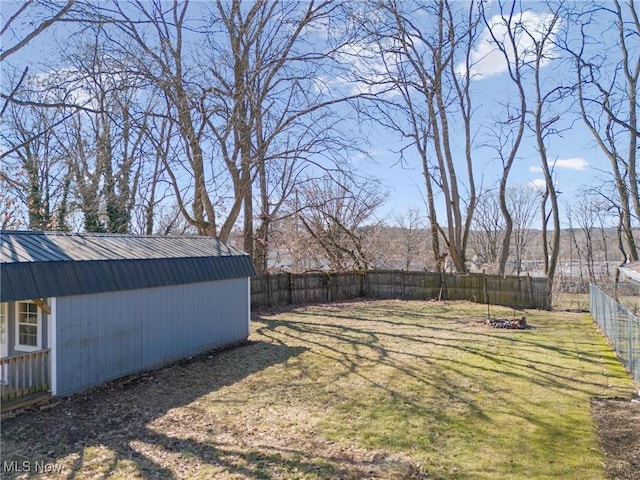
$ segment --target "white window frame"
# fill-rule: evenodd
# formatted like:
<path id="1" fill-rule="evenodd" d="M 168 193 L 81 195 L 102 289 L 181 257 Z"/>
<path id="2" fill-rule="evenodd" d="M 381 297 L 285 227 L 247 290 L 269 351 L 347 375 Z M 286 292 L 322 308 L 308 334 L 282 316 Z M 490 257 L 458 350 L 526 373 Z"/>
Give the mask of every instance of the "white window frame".
<path id="1" fill-rule="evenodd" d="M 14 350 L 24 352 L 34 352 L 42 349 L 42 317 L 41 310 L 33 301 L 21 301 L 15 303 L 15 341 Z M 35 346 L 20 344 L 20 304 L 29 304 L 36 305 L 37 321 L 36 341 L 37 345 Z"/>
<path id="2" fill-rule="evenodd" d="M 0 341 L 3 345 L 3 347 L 0 351 L 0 357 L 4 357 L 8 355 L 9 332 L 9 328 L 8 321 L 9 323 L 8 314 L 8 303 L 4 302 L 0 302 L 0 323 L 4 329 L 0 333 Z M 1 337 L 4 336 L 4 338 Z"/>
<path id="3" fill-rule="evenodd" d="M 8 309 L 8 303 L 4 302 L 0 302 L 0 321 L 4 327 L 4 331 L 0 332 L 0 336 L 4 333 L 4 339 L 0 338 L 0 342 L 4 343 L 7 348 L 8 348 Z"/>

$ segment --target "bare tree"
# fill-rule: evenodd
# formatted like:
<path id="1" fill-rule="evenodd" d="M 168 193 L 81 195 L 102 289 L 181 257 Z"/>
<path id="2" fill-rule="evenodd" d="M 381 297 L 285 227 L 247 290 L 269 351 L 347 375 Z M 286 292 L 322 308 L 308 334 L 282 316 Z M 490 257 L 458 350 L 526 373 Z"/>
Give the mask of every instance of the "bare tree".
<path id="1" fill-rule="evenodd" d="M 76 2 L 71 0 L 61 3 L 47 2 L 28 0 L 19 5 L 16 11 L 8 18 L 3 17 L 4 23 L 0 32 L 0 38 L 2 41 L 3 47 L 0 54 L 0 62 L 4 61 L 27 45 L 35 38 L 55 23 L 64 20 L 69 13 Z M 24 31 L 23 26 L 25 19 L 28 19 L 30 25 L 34 25 L 31 29 Z"/>
<path id="2" fill-rule="evenodd" d="M 302 273 L 306 271 L 318 270 L 324 261 L 322 255 L 313 239 L 309 234 L 302 223 L 301 216 L 299 194 L 297 191 L 293 199 L 288 202 L 282 213 L 282 218 L 274 224 L 271 233 L 271 257 L 269 261 L 269 270 L 276 269 L 281 269 L 296 273 Z"/>
<path id="3" fill-rule="evenodd" d="M 485 269 L 490 273 L 498 273 L 500 268 L 500 251 L 503 238 L 505 234 L 505 219 L 502 214 L 499 199 L 500 195 L 498 191 L 494 190 L 486 190 L 479 197 L 472 225 L 473 230 L 470 237 L 470 245 L 472 250 L 475 255 L 477 264 Z"/>
<path id="4" fill-rule="evenodd" d="M 519 276 L 523 269 L 523 264 L 525 255 L 529 250 L 533 234 L 532 230 L 536 215 L 536 210 L 539 200 L 539 196 L 535 190 L 527 187 L 514 187 L 507 189 L 507 200 L 508 208 L 512 216 L 513 226 L 513 233 L 511 249 L 515 262 L 515 272 Z"/>
<path id="5" fill-rule="evenodd" d="M 338 65 L 331 56 L 345 42 L 337 34 L 321 37 L 318 26 L 340 21 L 339 2 L 325 0 L 316 2 L 266 1 L 247 3 L 236 0 L 203 4 L 176 1 L 170 4 L 154 0 L 115 5 L 114 9 L 100 8 L 107 43 L 124 61 L 122 68 L 136 75 L 156 101 L 156 115 L 172 121 L 179 138 L 172 137 L 172 149 L 182 155 L 162 156 L 162 173 L 172 183 L 177 204 L 183 216 L 200 234 L 218 236 L 225 242 L 239 220 L 243 223 L 244 249 L 255 257 L 258 270 L 266 268 L 271 227 L 280 217 L 279 212 L 306 170 L 339 172 L 346 168 L 344 161 L 355 144 L 355 137 L 340 127 L 346 111 L 335 111 L 336 106 L 354 97 L 325 87 L 325 80 Z"/>
<path id="6" fill-rule="evenodd" d="M 86 97 L 96 112 L 81 111 L 64 123 L 64 130 L 57 128 L 56 133 L 61 148 L 66 150 L 70 171 L 73 177 L 79 210 L 84 214 L 84 226 L 87 231 L 97 232 L 126 233 L 130 231 L 131 221 L 139 188 L 142 167 L 150 153 L 147 149 L 148 134 L 147 127 L 149 108 L 137 99 L 141 94 L 140 85 L 133 76 L 121 68 L 121 59 L 112 56 L 101 42 L 101 31 L 99 27 L 91 40 L 66 53 L 63 57 L 69 66 L 58 73 L 52 73 L 49 80 L 67 91 L 74 90 L 76 95 Z"/>
<path id="7" fill-rule="evenodd" d="M 228 3 L 217 2 L 211 18 L 221 18 L 220 29 L 208 38 L 210 60 L 215 67 L 209 72 L 214 82 L 207 92 L 210 115 L 207 121 L 233 183 L 235 193 L 227 220 L 221 229 L 221 237 L 226 237 L 234 224 L 242 206 L 244 239 L 244 250 L 253 255 L 258 271 L 266 271 L 271 228 L 286 200 L 292 195 L 306 170 L 339 170 L 345 167 L 347 153 L 354 150 L 354 138 L 341 131 L 344 109 L 339 114 L 335 109 L 353 96 L 323 88 L 320 79 L 335 69 L 334 52 L 344 44 L 344 39 L 333 38 L 331 42 L 319 37 L 314 30 L 316 26 L 339 21 L 337 3 L 330 1 L 308 2 L 256 1 L 248 6 L 236 0 Z"/>
<path id="8" fill-rule="evenodd" d="M 147 84 L 147 94 L 156 99 L 157 115 L 165 115 L 174 122 L 179 135 L 183 159 L 170 164 L 165 156 L 163 168 L 173 184 L 175 199 L 182 214 L 201 234 L 213 236 L 217 234 L 217 218 L 212 197 L 209 193 L 211 169 L 205 166 L 205 139 L 206 117 L 198 100 L 202 97 L 207 82 L 202 82 L 201 69 L 197 67 L 197 51 L 190 55 L 187 50 L 185 35 L 191 33 L 197 36 L 192 19 L 188 17 L 189 3 L 176 1 L 169 5 L 156 0 L 149 2 L 140 1 L 124 4 L 116 2 L 113 9 L 103 8 L 97 10 L 104 27 L 105 41 L 123 62 L 121 68 Z M 190 186 L 186 191 L 184 185 Z"/>
<path id="9" fill-rule="evenodd" d="M 567 106 L 562 102 L 572 90 L 571 86 L 564 85 L 561 78 L 552 81 L 550 75 L 545 74 L 554 58 L 552 48 L 557 44 L 556 39 L 561 24 L 562 5 L 549 6 L 549 11 L 533 25 L 521 25 L 522 33 L 529 40 L 531 60 L 525 64 L 533 76 L 533 91 L 527 123 L 533 135 L 540 160 L 540 166 L 544 177 L 545 185 L 541 201 L 542 241 L 544 260 L 544 272 L 548 280 L 548 292 L 551 294 L 560 251 L 560 213 L 557 190 L 553 173 L 553 160 L 549 158 L 548 145 L 549 139 L 561 132 L 558 121 L 566 114 Z M 551 242 L 548 241 L 550 220 L 552 224 Z"/>
<path id="10" fill-rule="evenodd" d="M 567 206 L 566 213 L 566 217 L 569 224 L 571 239 L 577 255 L 580 267 L 580 277 L 583 278 L 583 263 L 586 267 L 589 282 L 596 282 L 595 265 L 595 231 L 598 220 L 598 213 L 601 209 L 601 205 L 590 195 L 586 192 L 582 192 L 582 194 L 573 202 Z M 577 233 L 581 234 L 579 239 Z M 575 224 L 578 228 L 573 228 Z"/>
<path id="11" fill-rule="evenodd" d="M 23 216 L 24 208 L 20 209 L 20 204 L 17 196 L 9 191 L 14 187 L 7 181 L 15 176 L 13 169 L 9 164 L 5 163 L 1 165 L 0 172 L 0 228 L 9 230 L 16 229 L 24 225 Z"/>
<path id="12" fill-rule="evenodd" d="M 140 184 L 139 207 L 133 213 L 136 217 L 132 231 L 151 235 L 157 233 L 168 234 L 180 220 L 185 220 L 172 197 L 173 188 L 165 172 L 165 165 L 173 163 L 172 158 L 179 153 L 174 150 L 175 143 L 174 139 L 177 134 L 175 124 L 167 115 L 148 115 L 145 132 L 149 143 L 149 154 L 154 160 L 141 162 L 140 166 L 144 171 L 140 176 Z M 167 202 L 171 206 L 166 214 Z"/>
<path id="13" fill-rule="evenodd" d="M 630 1 L 625 3 L 615 0 L 609 5 L 593 2 L 584 6 L 584 11 L 574 17 L 574 22 L 580 32 L 580 40 L 576 47 L 568 43 L 564 46 L 574 59 L 580 116 L 600 148 L 610 161 L 613 180 L 616 186 L 624 246 L 622 248 L 625 258 L 635 261 L 639 258 L 638 249 L 633 231 L 634 220 L 640 218 L 640 199 L 638 189 L 637 159 L 639 130 L 638 125 L 638 82 L 640 71 L 640 50 L 638 39 L 640 35 L 640 24 L 636 2 Z M 618 52 L 602 44 L 607 51 L 595 49 L 594 45 L 600 44 L 600 36 L 609 26 L 616 35 Z"/>
<path id="14" fill-rule="evenodd" d="M 375 10 L 365 12 L 362 25 L 368 32 L 368 40 L 380 55 L 373 71 L 368 77 L 359 77 L 376 96 L 371 116 L 383 125 L 399 133 L 408 143 L 400 152 L 401 162 L 405 162 L 407 150 L 415 148 L 421 160 L 427 193 L 427 206 L 430 223 L 433 255 L 440 262 L 443 255 L 439 242 L 441 234 L 446 244 L 447 252 L 457 271 L 467 272 L 466 253 L 471 223 L 477 202 L 472 157 L 472 107 L 470 90 L 471 74 L 471 52 L 480 18 L 475 2 L 470 2 L 464 9 L 445 1 L 429 1 L 407 4 L 393 0 L 375 3 Z M 446 218 L 442 225 L 438 220 L 435 199 L 436 189 L 442 193 Z M 464 160 L 462 169 L 453 158 L 457 156 L 454 145 L 459 138 L 464 146 L 459 156 Z M 454 124 L 463 134 L 453 139 L 452 130 Z M 467 67 L 461 70 L 457 68 L 459 62 Z"/>
<path id="15" fill-rule="evenodd" d="M 3 24 L 0 30 L 0 60 L 3 64 L 5 82 L 3 82 L 5 88 L 9 86 L 10 92 L 0 92 L 0 97 L 5 101 L 0 113 L 0 117 L 2 117 L 10 101 L 15 101 L 14 96 L 21 86 L 27 76 L 29 67 L 25 67 L 16 82 L 7 83 L 6 62 L 10 57 L 26 47 L 29 43 L 57 22 L 65 20 L 76 2 L 72 0 L 61 3 L 28 0 L 17 4 L 17 9 L 8 16 L 2 15 Z M 27 22 L 32 27 L 24 29 Z"/>
<path id="16" fill-rule="evenodd" d="M 478 257 L 477 262 L 489 271 L 504 274 L 500 269 L 501 249 L 503 245 L 504 225 L 504 219 L 499 202 L 499 189 L 491 189 L 485 191 L 479 198 L 473 225 L 473 231 L 470 238 L 470 243 L 472 250 Z M 525 253 L 527 252 L 533 235 L 532 228 L 536 215 L 540 195 L 534 190 L 528 187 L 514 187 L 507 187 L 505 201 L 512 220 L 512 235 L 507 265 L 513 265 L 513 270 L 505 270 L 509 273 L 515 272 L 518 276 L 522 271 Z"/>
<path id="17" fill-rule="evenodd" d="M 618 263 L 623 264 L 627 263 L 629 259 L 627 239 L 624 223 L 623 204 L 620 200 L 618 186 L 607 177 L 598 186 L 585 190 L 585 195 L 593 205 L 597 207 L 595 214 L 599 227 L 600 235 L 600 246 L 595 250 L 603 252 L 603 259 L 606 263 L 605 278 L 612 276 L 608 270 L 608 262 L 610 259 L 610 248 L 615 244 L 620 255 Z M 606 232 L 611 228 L 615 232 L 615 236 L 612 240 Z M 618 268 L 614 269 L 616 281 L 619 277 L 619 273 Z"/>
<path id="18" fill-rule="evenodd" d="M 504 274 L 509 256 L 514 225 L 512 215 L 508 207 L 507 194 L 508 178 L 519 150 L 524 134 L 526 123 L 527 100 L 525 92 L 525 85 L 524 70 L 527 59 L 527 52 L 523 52 L 521 44 L 522 38 L 525 34 L 523 30 L 523 12 L 518 10 L 516 2 L 511 2 L 510 7 L 498 1 L 499 13 L 489 19 L 485 10 L 484 3 L 480 4 L 483 20 L 495 46 L 502 55 L 506 64 L 509 77 L 517 91 L 517 99 L 512 103 L 510 99 L 503 105 L 505 118 L 498 121 L 495 136 L 497 143 L 493 145 L 502 163 L 503 168 L 498 191 L 498 202 L 504 222 L 501 247 L 499 257 L 498 273 Z"/>
<path id="19" fill-rule="evenodd" d="M 5 230 L 14 230 L 21 227 L 22 223 L 19 217 L 18 207 L 16 199 L 12 198 L 5 193 L 6 190 L 0 177 L 0 229 Z"/>
<path id="20" fill-rule="evenodd" d="M 0 174 L 6 187 L 5 196 L 19 201 L 28 218 L 26 225 L 29 229 L 46 230 L 60 229 L 65 231 L 69 197 L 69 174 L 66 165 L 66 157 L 60 148 L 50 128 L 64 113 L 57 109 L 43 108 L 27 108 L 14 104 L 10 104 L 4 116 L 5 127 L 0 136 L 4 144 L 12 153 L 4 158 L 4 169 Z"/>
<path id="21" fill-rule="evenodd" d="M 368 269 L 372 263 L 371 255 L 367 248 L 367 236 L 364 230 L 368 222 L 372 222 L 375 210 L 383 203 L 384 194 L 376 183 L 368 179 L 358 182 L 343 176 L 338 183 L 329 177 L 319 180 L 312 180 L 304 185 L 300 192 L 300 200 L 302 207 L 300 213 L 300 221 L 327 261 L 330 268 L 336 271 L 343 271 L 355 269 Z"/>
<path id="22" fill-rule="evenodd" d="M 69 0 L 62 2 L 56 2 L 45 0 L 27 0 L 23 2 L 16 2 L 12 5 L 6 4 L 2 12 L 2 27 L 0 31 L 0 60 L 3 70 L 2 90 L 0 96 L 4 101 L 0 111 L 0 117 L 3 117 L 10 104 L 40 108 L 70 109 L 66 117 L 59 119 L 57 124 L 49 126 L 49 130 L 64 121 L 76 111 L 86 109 L 87 106 L 67 98 L 58 98 L 54 99 L 45 97 L 35 98 L 31 96 L 24 96 L 25 91 L 24 84 L 29 78 L 30 63 L 18 65 L 11 62 L 38 38 L 42 38 L 43 32 L 53 30 L 53 26 L 63 23 L 77 27 L 87 20 L 88 13 L 93 9 L 91 3 L 77 0 Z M 0 158 L 13 153 L 12 148 L 0 154 Z M 36 136 L 47 132 L 33 132 Z M 25 145 L 18 145 L 13 148 L 23 147 Z"/>
<path id="23" fill-rule="evenodd" d="M 405 213 L 398 213 L 393 216 L 395 223 L 400 230 L 400 241 L 399 248 L 394 248 L 391 250 L 399 250 L 403 264 L 404 270 L 410 270 L 418 261 L 423 260 L 423 245 L 426 239 L 425 235 L 424 220 L 421 216 L 419 210 L 412 208 Z"/>

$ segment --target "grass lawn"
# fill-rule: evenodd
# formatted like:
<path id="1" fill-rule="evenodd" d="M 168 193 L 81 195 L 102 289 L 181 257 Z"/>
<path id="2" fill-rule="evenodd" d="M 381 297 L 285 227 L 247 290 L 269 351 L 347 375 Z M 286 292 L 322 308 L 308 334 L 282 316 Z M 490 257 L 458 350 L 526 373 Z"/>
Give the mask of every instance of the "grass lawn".
<path id="1" fill-rule="evenodd" d="M 59 401 L 55 405 L 2 421 L 2 460 L 37 461 L 62 471 L 46 473 L 47 478 L 122 478 L 323 479 L 327 478 L 530 479 L 605 479 L 604 456 L 599 446 L 591 406 L 592 397 L 631 397 L 633 384 L 587 314 L 534 311 L 523 312 L 532 328 L 524 331 L 492 329 L 481 323 L 486 314 L 486 306 L 462 302 L 411 302 L 391 300 L 308 306 L 280 313 L 255 315 L 249 344 L 213 355 L 207 355 Z M 514 311 L 492 306 L 491 315 L 510 319 Z M 1 476 L 7 478 L 30 476 L 24 473 Z"/>

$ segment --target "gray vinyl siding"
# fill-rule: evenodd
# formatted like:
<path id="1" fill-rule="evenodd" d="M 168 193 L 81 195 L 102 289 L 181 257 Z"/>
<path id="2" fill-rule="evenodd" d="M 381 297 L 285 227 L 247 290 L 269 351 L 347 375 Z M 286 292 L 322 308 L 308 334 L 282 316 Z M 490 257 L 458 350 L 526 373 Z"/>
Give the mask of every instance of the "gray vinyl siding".
<path id="1" fill-rule="evenodd" d="M 56 326 L 57 344 L 56 348 L 57 394 L 64 395 L 80 391 L 118 377 L 162 365 L 170 361 L 195 354 L 227 344 L 245 340 L 249 334 L 249 291 L 247 278 L 232 279 L 175 286 L 63 297 L 57 298 Z"/>

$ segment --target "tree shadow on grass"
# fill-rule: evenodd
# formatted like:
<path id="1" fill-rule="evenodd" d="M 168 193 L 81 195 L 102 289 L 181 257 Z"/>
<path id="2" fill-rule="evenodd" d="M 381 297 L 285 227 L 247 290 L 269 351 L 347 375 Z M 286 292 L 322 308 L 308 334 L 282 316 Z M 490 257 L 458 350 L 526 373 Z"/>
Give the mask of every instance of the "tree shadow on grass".
<path id="1" fill-rule="evenodd" d="M 365 478 L 380 472 L 380 460 L 345 453 L 324 451 L 322 441 L 312 448 L 296 445 L 292 448 L 263 444 L 254 436 L 244 444 L 237 436 L 224 441 L 216 432 L 216 418 L 207 417 L 207 410 L 197 413 L 199 400 L 276 365 L 286 363 L 309 350 L 334 362 L 320 365 L 338 365 L 328 376 L 354 378 L 387 393 L 380 408 L 369 413 L 391 416 L 402 423 L 403 412 L 412 418 L 432 418 L 442 426 L 452 419 L 487 420 L 483 407 L 465 390 L 465 386 L 498 389 L 501 385 L 489 382 L 482 385 L 484 374 L 499 375 L 508 367 L 508 375 L 547 387 L 563 388 L 567 380 L 573 380 L 572 389 L 592 390 L 592 385 L 563 374 L 555 361 L 541 357 L 533 370 L 526 359 L 485 348 L 483 344 L 506 339 L 502 333 L 464 330 L 465 340 L 460 340 L 455 326 L 397 322 L 389 319 L 346 314 L 332 322 L 306 317 L 296 312 L 296 319 L 255 317 L 257 334 L 266 341 L 251 342 L 222 352 L 210 353 L 157 370 L 111 383 L 86 393 L 58 400 L 58 404 L 45 411 L 35 410 L 2 422 L 3 461 L 66 462 L 65 478 L 102 478 L 127 472 L 129 478 L 188 478 L 192 472 L 189 468 L 200 468 L 201 478 L 211 478 L 216 472 L 243 478 L 288 478 L 302 472 L 312 478 L 354 478 L 354 472 Z M 420 401 L 416 391 L 396 387 L 362 367 L 362 361 L 373 361 L 390 368 L 415 386 L 434 389 L 456 408 L 464 406 L 467 417 L 456 416 L 447 407 Z M 524 410 L 509 414 L 524 418 L 549 436 L 561 436 L 563 423 L 545 419 Z M 419 478 L 423 474 L 407 461 L 388 474 L 385 478 Z M 545 351 L 546 346 L 532 335 L 519 334 L 511 340 L 521 348 Z M 556 345 L 546 351 L 568 358 L 576 355 L 568 346 Z M 371 404 L 357 398 L 350 404 L 356 413 L 366 412 Z M 241 402 L 232 395 L 226 398 L 210 397 L 204 402 Z M 333 396 L 321 400 L 340 401 L 344 393 L 335 388 Z M 268 380 L 257 378 L 255 389 L 266 389 Z M 97 471 L 96 458 L 102 450 L 107 452 Z M 410 451 L 411 445 L 397 444 L 398 451 Z M 17 472 L 4 472 L 3 478 L 18 478 Z M 260 426 L 260 419 L 250 419 L 251 427 Z M 306 361 L 295 360 L 296 367 L 303 368 Z M 194 435 L 189 437 L 189 422 L 193 422 Z M 472 478 L 459 471 L 455 478 Z M 429 478 L 439 478 L 437 472 L 430 472 Z M 390 440 L 402 441 L 400 433 Z M 324 394 L 318 386 L 312 393 Z M 442 432 L 434 432 L 434 443 Z"/>
<path id="2" fill-rule="evenodd" d="M 370 325 L 356 326 L 319 324 L 298 319 L 294 321 L 266 319 L 259 320 L 264 326 L 257 331 L 273 341 L 282 341 L 283 336 L 331 351 L 339 357 L 346 370 L 352 373 L 357 372 L 359 360 L 371 358 L 371 354 L 364 356 L 358 351 L 364 348 L 374 353 L 376 361 L 386 364 L 409 376 L 415 376 L 414 362 L 400 360 L 399 356 L 409 356 L 415 359 L 433 363 L 445 361 L 449 364 L 448 371 L 475 379 L 469 372 L 502 374 L 528 381 L 544 387 L 563 389 L 570 383 L 573 389 L 593 394 L 595 389 L 601 387 L 600 383 L 581 380 L 575 376 L 582 370 L 552 362 L 554 356 L 574 361 L 577 357 L 576 351 L 557 345 L 550 345 L 526 336 L 529 332 L 508 337 L 490 332 L 464 332 L 451 328 L 422 324 L 395 322 L 387 320 L 342 316 L 347 321 L 357 320 L 413 329 L 412 333 L 401 333 L 390 330 L 373 332 Z M 507 339 L 513 346 L 513 350 L 519 354 L 492 353 L 487 346 L 488 342 L 499 341 L 503 342 Z M 457 360 L 452 357 L 440 358 L 431 353 L 432 347 L 449 349 L 461 352 L 461 357 Z M 599 355 L 582 351 L 580 361 L 600 368 L 602 359 Z M 546 359 L 540 358 L 530 362 L 523 354 L 525 349 L 549 352 Z M 337 343 L 348 343 L 352 349 L 340 349 L 330 346 Z M 447 393 L 450 397 L 457 397 L 458 388 L 454 385 Z M 417 351 L 400 350 L 401 344 L 415 346 Z M 424 376 L 418 380 L 431 384 L 433 378 Z M 314 336 L 326 340 L 309 340 Z M 450 335 L 452 338 L 443 338 L 441 334 Z M 454 368 L 457 362 L 462 368 Z M 388 360 L 394 355 L 392 363 Z"/>
<path id="3" fill-rule="evenodd" d="M 189 405 L 202 397 L 239 382 L 256 373 L 285 362 L 303 353 L 307 348 L 252 341 L 231 348 L 210 352 L 151 371 L 117 380 L 86 392 L 68 397 L 52 399 L 52 403 L 44 409 L 30 409 L 19 415 L 3 419 L 1 432 L 3 465 L 30 466 L 32 472 L 3 471 L 2 479 L 37 475 L 36 463 L 54 465 L 59 461 L 65 464 L 64 478 L 83 478 L 87 468 L 97 468 L 93 457 L 101 455 L 101 450 L 106 450 L 104 463 L 92 478 L 106 478 L 126 462 L 133 467 L 132 476 L 158 478 L 175 478 L 174 473 L 137 449 L 134 445 L 152 445 L 164 451 L 164 455 L 177 454 L 183 461 L 191 455 L 248 478 L 268 478 L 256 462 L 254 453 L 228 447 L 206 444 L 187 439 L 174 438 L 168 433 L 158 432 L 149 426 L 156 420 L 166 416 L 171 410 Z M 302 458 L 300 468 L 312 469 L 318 466 Z M 231 455 L 235 458 L 233 462 L 224 461 Z M 69 457 L 73 457 L 73 466 L 68 465 Z M 275 452 L 273 462 L 279 461 Z M 179 425 L 188 430 L 188 425 Z"/>
<path id="4" fill-rule="evenodd" d="M 453 326 L 444 326 L 426 322 L 397 321 L 378 317 L 380 313 L 387 314 L 391 317 L 399 315 L 398 311 L 362 305 L 376 318 L 339 312 L 339 308 L 333 307 L 326 317 L 336 319 L 343 319 L 347 322 L 357 322 L 352 327 L 337 324 L 319 326 L 315 321 L 306 322 L 299 320 L 289 323 L 291 331 L 300 330 L 300 335 L 304 336 L 308 333 L 321 333 L 336 339 L 345 339 L 377 350 L 381 358 L 395 352 L 386 345 L 390 338 L 410 344 L 421 344 L 425 346 L 447 347 L 466 353 L 470 353 L 490 363 L 493 367 L 469 365 L 473 369 L 503 373 L 531 381 L 536 384 L 558 388 L 565 388 L 567 382 L 578 385 L 574 389 L 594 395 L 594 389 L 601 387 L 599 383 L 580 380 L 575 376 L 582 372 L 583 368 L 571 368 L 565 364 L 579 358 L 582 365 L 598 369 L 602 366 L 603 358 L 601 354 L 593 351 L 593 344 L 578 341 L 572 329 L 572 338 L 557 338 L 551 343 L 538 337 L 535 330 L 508 330 L 496 331 L 488 327 L 462 330 Z M 513 355 L 493 354 L 485 347 L 492 342 L 505 342 L 506 339 L 517 353 Z M 412 329 L 410 334 L 395 332 L 388 329 L 383 332 L 372 332 L 369 326 L 359 326 L 357 321 L 370 322 L 395 329 Z M 416 313 L 409 309 L 408 314 L 412 319 L 416 316 L 447 323 L 455 322 L 456 318 L 434 314 Z M 550 360 L 546 361 L 540 358 L 533 362 L 526 360 L 524 353 L 545 352 Z M 301 310 L 295 313 L 299 316 L 317 317 L 322 312 Z M 560 365 L 551 361 L 554 357 L 566 363 Z M 270 319 L 259 319 L 269 325 Z M 442 338 L 449 333 L 451 338 Z M 367 335 L 371 337 L 367 340 L 362 337 Z M 381 342 L 379 337 L 387 338 Z M 503 367 L 515 367 L 510 370 Z M 417 358 L 422 355 L 414 354 Z M 431 355 L 424 355 L 426 359 Z"/>
<path id="5" fill-rule="evenodd" d="M 559 438 L 581 446 L 584 425 L 578 412 L 577 419 L 566 415 L 547 400 L 547 393 L 566 397 L 572 405 L 581 397 L 585 401 L 605 388 L 608 380 L 598 342 L 585 340 L 583 328 L 570 322 L 563 324 L 561 334 L 553 333 L 551 324 L 535 331 L 501 332 L 463 324 L 457 325 L 450 315 L 423 322 L 415 318 L 409 308 L 406 318 L 398 318 L 403 312 L 368 309 L 364 305 L 352 311 L 331 306 L 327 309 L 301 309 L 288 316 L 255 318 L 256 332 L 271 341 L 307 346 L 313 354 L 325 359 L 333 376 L 324 382 L 346 385 L 353 383 L 366 386 L 362 394 L 349 397 L 337 388 L 334 394 L 351 410 L 345 413 L 347 420 L 355 416 L 356 428 L 368 427 L 357 419 L 389 415 L 395 407 L 406 412 L 410 418 L 431 418 L 440 425 L 449 425 L 453 428 L 468 420 L 479 429 L 473 434 L 491 439 L 492 417 L 522 419 L 519 423 L 536 432 L 527 436 L 537 443 L 555 445 Z M 419 444 L 410 439 L 398 448 L 408 452 Z M 363 397 L 383 391 L 387 393 L 376 396 L 377 406 Z M 431 398 L 426 400 L 414 394 L 421 389 Z M 495 398 L 495 403 L 476 400 L 484 397 Z M 564 467 L 558 463 L 551 471 L 560 472 Z M 538 398 L 530 396 L 533 391 L 542 396 Z M 460 405 L 464 414 L 454 412 Z M 546 417 L 540 413 L 551 407 Z M 466 478 L 464 472 L 458 472 L 459 478 Z M 570 465 L 565 473 L 570 474 Z"/>

